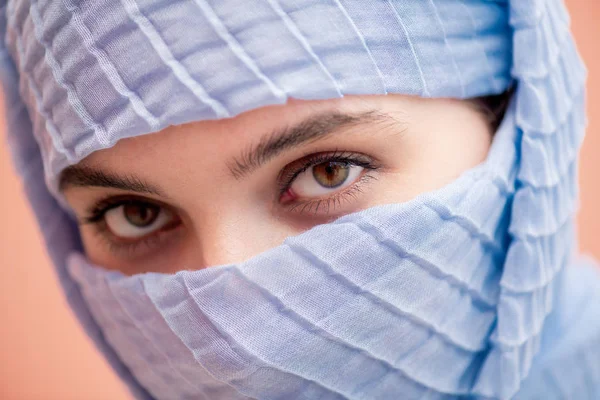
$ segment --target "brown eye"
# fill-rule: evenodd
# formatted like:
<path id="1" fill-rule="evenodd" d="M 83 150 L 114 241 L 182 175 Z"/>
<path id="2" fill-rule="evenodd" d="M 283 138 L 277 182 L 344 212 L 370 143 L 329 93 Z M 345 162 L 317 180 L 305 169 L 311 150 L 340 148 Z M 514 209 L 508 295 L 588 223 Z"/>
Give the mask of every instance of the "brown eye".
<path id="1" fill-rule="evenodd" d="M 338 191 L 356 182 L 364 170 L 364 167 L 345 162 L 333 161 L 327 161 L 313 166 L 298 175 L 290 186 L 291 191 L 300 198 L 314 198 L 330 194 Z"/>
<path id="2" fill-rule="evenodd" d="M 148 202 L 138 201 L 126 203 L 108 210 L 104 215 L 104 220 L 108 228 L 114 236 L 126 239 L 134 239 L 143 237 L 177 223 L 178 219 L 172 212 L 165 208 Z"/>
<path id="3" fill-rule="evenodd" d="M 326 188 L 330 188 L 330 189 L 338 187 L 344 183 L 350 174 L 350 167 L 347 163 L 335 162 L 326 162 L 313 166 L 312 170 L 314 179 L 321 185 Z"/>
<path id="4" fill-rule="evenodd" d="M 140 203 L 136 203 L 134 204 L 128 204 L 123 206 L 123 213 L 126 220 L 133 225 L 140 228 L 146 227 L 150 225 L 155 221 L 158 216 L 160 211 L 160 207 L 155 205 Z"/>

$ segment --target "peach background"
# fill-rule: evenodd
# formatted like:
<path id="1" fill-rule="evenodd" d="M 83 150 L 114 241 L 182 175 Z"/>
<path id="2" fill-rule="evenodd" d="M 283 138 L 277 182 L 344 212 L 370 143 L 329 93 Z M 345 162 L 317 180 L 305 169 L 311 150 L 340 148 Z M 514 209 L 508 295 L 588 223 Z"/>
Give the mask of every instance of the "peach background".
<path id="1" fill-rule="evenodd" d="M 0 324 L 0 399 L 9 400 L 82 400 L 129 399 L 128 392 L 80 329 L 62 297 L 47 259 L 32 215 L 26 204 L 17 179 L 13 174 L 5 146 L 0 145 L 0 265 L 2 272 L 0 283 L 0 312 L 2 316 Z M 574 32 L 589 69 L 589 110 L 590 122 L 581 160 L 581 188 L 582 206 L 579 216 L 580 247 L 600 260 L 600 189 L 598 185 L 600 168 L 600 138 L 597 134 L 600 129 L 600 46 L 600 4 L 587 0 L 568 0 L 567 4 L 571 12 Z"/>

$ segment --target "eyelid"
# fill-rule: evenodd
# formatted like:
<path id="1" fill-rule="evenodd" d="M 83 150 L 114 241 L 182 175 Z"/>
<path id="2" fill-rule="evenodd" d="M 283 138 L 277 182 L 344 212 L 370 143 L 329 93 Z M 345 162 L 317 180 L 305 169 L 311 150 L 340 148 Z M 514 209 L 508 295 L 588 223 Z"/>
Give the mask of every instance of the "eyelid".
<path id="1" fill-rule="evenodd" d="M 362 193 L 364 185 L 365 185 L 372 180 L 378 180 L 377 176 L 373 175 L 371 170 L 365 170 L 362 175 L 355 182 L 344 189 L 333 193 L 328 197 L 302 199 L 285 206 L 291 212 L 296 212 L 300 214 L 306 214 L 312 212 L 314 207 L 314 211 L 313 214 L 317 215 L 319 209 L 327 209 L 323 214 L 328 215 L 331 208 L 336 209 L 336 207 L 341 205 L 343 201 L 348 201 L 352 198 L 355 199 L 358 194 Z"/>
<path id="2" fill-rule="evenodd" d="M 384 168 L 380 161 L 372 156 L 356 152 L 334 150 L 334 152 L 323 152 L 310 155 L 297 160 L 287 165 L 278 176 L 278 181 L 280 188 L 278 199 L 279 204 L 289 212 L 293 212 L 304 215 L 311 213 L 319 217 L 335 218 L 334 214 L 330 216 L 330 211 L 342 206 L 342 202 L 361 201 L 358 197 L 367 183 L 378 178 L 373 172 Z M 288 202 L 282 203 L 282 200 L 292 187 L 298 176 L 314 166 L 325 162 L 341 162 L 353 166 L 363 167 L 361 174 L 352 184 L 323 196 L 304 198 L 297 197 Z"/>
<path id="3" fill-rule="evenodd" d="M 173 240 L 177 240 L 178 234 L 176 233 L 180 231 L 179 227 L 167 230 L 159 230 L 145 236 L 132 241 L 124 241 L 111 238 L 112 233 L 106 224 L 102 222 L 93 225 L 93 233 L 102 241 L 103 245 L 107 247 L 110 252 L 120 257 L 132 259 L 142 259 L 146 256 L 154 254 L 157 246 L 166 246 Z"/>
<path id="4" fill-rule="evenodd" d="M 105 213 L 112 209 L 123 205 L 144 203 L 166 209 L 174 214 L 179 215 L 178 209 L 158 200 L 157 200 L 141 196 L 126 194 L 120 195 L 108 195 L 100 199 L 93 204 L 86 210 L 86 214 L 81 221 L 82 224 L 95 223 L 100 222 L 104 217 Z"/>
<path id="5" fill-rule="evenodd" d="M 372 157 L 361 153 L 335 150 L 331 152 L 321 152 L 312 154 L 294 161 L 283 168 L 277 178 L 279 189 L 279 197 L 287 191 L 298 175 L 315 165 L 326 162 L 343 162 L 348 164 L 362 167 L 366 170 L 375 170 L 380 168 L 379 161 Z"/>
<path id="6" fill-rule="evenodd" d="M 165 246 L 173 239 L 177 237 L 177 233 L 182 224 L 182 219 L 177 209 L 173 207 L 156 200 L 133 195 L 113 195 L 101 199 L 97 202 L 88 210 L 88 215 L 80 223 L 92 225 L 93 233 L 100 239 L 110 252 L 124 258 L 139 259 L 151 254 L 156 251 L 156 247 Z M 166 210 L 171 213 L 174 217 L 173 221 L 154 231 L 150 232 L 146 235 L 131 239 L 119 237 L 112 232 L 105 219 L 105 214 L 110 210 L 129 203 L 144 203 L 154 205 Z"/>

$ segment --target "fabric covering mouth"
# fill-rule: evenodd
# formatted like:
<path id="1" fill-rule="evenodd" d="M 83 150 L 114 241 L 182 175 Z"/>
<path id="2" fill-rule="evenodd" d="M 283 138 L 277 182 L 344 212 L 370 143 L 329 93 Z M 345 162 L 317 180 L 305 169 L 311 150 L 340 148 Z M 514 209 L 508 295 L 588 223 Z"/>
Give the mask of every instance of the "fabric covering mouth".
<path id="1" fill-rule="evenodd" d="M 574 312 L 593 297 L 598 275 L 567 271 L 575 245 L 573 229 L 577 200 L 577 159 L 585 128 L 585 68 L 570 34 L 568 14 L 560 0 L 520 1 L 401 1 L 183 0 L 178 2 L 150 0 L 0 0 L 1 70 L 7 108 L 9 146 L 68 300 L 89 335 L 138 398 L 145 398 L 182 398 L 396 398 L 399 390 L 408 398 L 453 398 L 463 396 L 504 399 L 529 393 L 546 393 L 543 380 L 555 374 L 568 398 L 597 398 L 600 382 L 598 370 L 600 329 L 592 313 Z M 126 278 L 86 264 L 77 229 L 56 187 L 60 172 L 93 152 L 114 145 L 119 139 L 151 133 L 179 123 L 231 117 L 252 109 L 296 99 L 329 99 L 355 94 L 397 93 L 427 97 L 469 98 L 505 92 L 514 84 L 513 105 L 496 136 L 506 151 L 487 160 L 485 174 L 468 173 L 449 186 L 403 205 L 379 207 L 313 230 L 243 264 L 172 275 L 148 274 Z M 277 277 L 295 265 L 313 295 L 330 294 L 311 305 Z M 363 260 L 343 243 L 323 242 L 339 248 L 339 252 L 318 248 L 320 235 L 348 227 L 340 236 L 372 256 Z M 562 319 L 576 314 L 580 335 L 568 335 Z M 194 324 L 204 321 L 209 342 L 195 342 Z M 285 338 L 260 336 L 273 325 L 287 329 Z M 380 330 L 373 332 L 357 318 L 372 315 Z M 574 367 L 557 375 L 556 362 Z M 243 310 L 257 314 L 254 323 L 244 319 Z M 110 310 L 98 303 L 98 298 L 113 302 Z M 330 360 L 324 367 L 310 356 Z M 417 288 L 422 297 L 405 298 Z"/>

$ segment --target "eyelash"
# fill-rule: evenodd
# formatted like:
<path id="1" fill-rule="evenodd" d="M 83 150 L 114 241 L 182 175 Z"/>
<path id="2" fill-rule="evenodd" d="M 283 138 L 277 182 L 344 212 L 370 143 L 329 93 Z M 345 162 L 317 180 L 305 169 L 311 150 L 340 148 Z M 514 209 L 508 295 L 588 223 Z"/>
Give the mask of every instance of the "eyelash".
<path id="1" fill-rule="evenodd" d="M 135 256 L 144 251 L 153 249 L 170 235 L 169 230 L 159 230 L 148 235 L 135 240 L 135 241 L 120 242 L 121 239 L 115 239 L 113 234 L 108 227 L 107 224 L 100 221 L 101 222 L 96 223 L 94 232 L 104 243 L 108 248 L 109 251 L 126 256 Z"/>
<path id="2" fill-rule="evenodd" d="M 360 193 L 362 193 L 362 185 L 374 179 L 378 179 L 376 177 L 366 172 L 354 183 L 346 189 L 335 193 L 328 198 L 320 199 L 301 200 L 287 206 L 289 212 L 296 212 L 303 214 L 312 212 L 316 215 L 320 209 L 325 209 L 324 215 L 328 214 L 337 207 L 341 206 L 343 201 L 349 201 Z"/>
<path id="3" fill-rule="evenodd" d="M 343 163 L 349 166 L 356 166 L 364 168 L 365 171 L 359 179 L 346 189 L 333 193 L 330 197 L 317 199 L 300 200 L 288 205 L 287 207 L 289 211 L 296 211 L 300 213 L 309 213 L 314 208 L 315 215 L 321 207 L 326 208 L 325 214 L 328 214 L 331 209 L 335 210 L 336 206 L 340 206 L 343 201 L 347 201 L 351 198 L 355 198 L 357 194 L 362 192 L 362 185 L 373 179 L 378 179 L 371 172 L 380 168 L 377 162 L 372 158 L 359 153 L 343 152 L 336 150 L 333 152 L 325 152 L 313 154 L 293 162 L 284 168 L 279 175 L 277 180 L 279 184 L 279 193 L 278 198 L 288 191 L 297 177 L 302 173 L 312 167 L 322 163 L 331 162 Z"/>
<path id="4" fill-rule="evenodd" d="M 133 205 L 141 203 L 154 205 L 164 207 L 164 206 L 156 202 L 150 201 L 144 198 L 128 195 L 123 196 L 110 196 L 100 200 L 94 204 L 92 208 L 88 210 L 88 214 L 84 219 L 84 223 L 95 223 L 102 222 L 107 212 L 112 209 L 120 206 Z"/>
<path id="5" fill-rule="evenodd" d="M 364 171 L 358 180 L 345 189 L 339 191 L 326 198 L 304 200 L 300 199 L 286 205 L 287 210 L 291 212 L 308 213 L 312 212 L 316 213 L 321 209 L 325 209 L 325 214 L 340 206 L 343 201 L 348 201 L 362 191 L 362 184 L 377 178 L 370 173 L 380 168 L 376 161 L 372 158 L 359 153 L 344 152 L 336 151 L 312 154 L 288 164 L 280 173 L 277 178 L 279 192 L 278 199 L 291 187 L 294 181 L 299 175 L 315 165 L 327 162 L 336 162 L 364 168 Z M 94 228 L 94 232 L 107 246 L 110 251 L 132 255 L 139 253 L 143 248 L 151 249 L 158 243 L 165 239 L 164 235 L 169 236 L 169 230 L 159 230 L 148 235 L 131 241 L 124 241 L 118 238 L 112 233 L 105 220 L 105 215 L 109 210 L 121 206 L 140 203 L 156 205 L 165 208 L 170 208 L 158 202 L 134 196 L 111 196 L 100 200 L 91 207 L 81 224 L 91 224 Z"/>
<path id="6" fill-rule="evenodd" d="M 151 249 L 163 240 L 164 236 L 174 229 L 160 229 L 147 235 L 131 241 L 116 238 L 108 226 L 105 220 L 105 216 L 107 212 L 116 207 L 142 203 L 155 205 L 165 209 L 169 207 L 156 201 L 150 201 L 146 198 L 124 195 L 126 196 L 112 196 L 99 200 L 87 213 L 88 215 L 83 219 L 82 224 L 89 224 L 93 226 L 95 234 L 101 239 L 111 252 L 118 253 L 127 253 L 124 255 L 134 255 L 145 249 Z"/>

